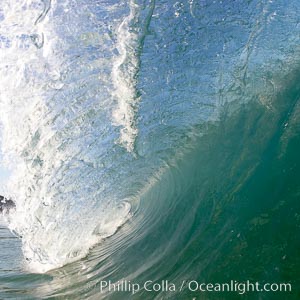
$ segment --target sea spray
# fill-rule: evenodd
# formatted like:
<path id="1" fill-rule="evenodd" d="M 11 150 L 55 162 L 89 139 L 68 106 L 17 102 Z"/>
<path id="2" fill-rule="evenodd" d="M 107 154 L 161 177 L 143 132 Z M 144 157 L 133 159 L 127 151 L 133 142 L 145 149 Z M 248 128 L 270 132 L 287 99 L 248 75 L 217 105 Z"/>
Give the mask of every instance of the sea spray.
<path id="1" fill-rule="evenodd" d="M 121 126 L 119 141 L 129 152 L 133 151 L 135 142 L 138 132 L 136 121 L 140 96 L 137 86 L 140 63 L 140 56 L 142 51 L 144 40 L 146 36 L 154 8 L 155 0 L 143 1 L 132 0 L 129 2 L 130 12 L 128 16 L 124 18 L 117 30 L 117 48 L 118 54 L 114 62 L 112 73 L 112 78 L 114 86 L 114 95 L 117 100 L 117 107 L 113 112 L 114 125 Z"/>
<path id="2" fill-rule="evenodd" d="M 29 269 L 38 272 L 44 272 L 85 256 L 92 245 L 113 234 L 130 217 L 131 205 L 125 196 L 118 197 L 119 190 L 110 188 L 112 179 L 106 178 L 109 172 L 115 172 L 119 165 L 111 165 L 108 148 L 115 147 L 122 148 L 114 144 L 115 136 L 110 113 L 113 106 L 113 97 L 110 86 L 114 57 L 115 42 L 112 36 L 126 16 L 126 4 L 112 3 L 102 7 L 103 14 L 116 15 L 115 23 L 108 23 L 93 12 L 98 7 L 83 5 L 82 11 L 77 11 L 77 3 L 70 1 L 25 1 L 22 6 L 6 0 L 1 10 L 3 17 L 1 24 L 1 88 L 0 113 L 2 128 L 2 150 L 5 160 L 10 163 L 13 173 L 5 189 L 7 193 L 16 203 L 16 210 L 9 218 L 9 228 L 22 238 L 23 252 Z M 80 30 L 74 25 L 84 18 Z M 93 28 L 99 26 L 98 32 Z M 87 63 L 82 63 L 83 58 Z"/>

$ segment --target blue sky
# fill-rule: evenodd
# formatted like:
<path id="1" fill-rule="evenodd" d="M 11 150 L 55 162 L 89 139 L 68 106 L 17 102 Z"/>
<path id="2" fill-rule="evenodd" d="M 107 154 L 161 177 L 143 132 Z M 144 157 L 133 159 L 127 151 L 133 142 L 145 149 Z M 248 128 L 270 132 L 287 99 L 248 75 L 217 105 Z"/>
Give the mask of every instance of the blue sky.
<path id="1" fill-rule="evenodd" d="M 6 180 L 9 176 L 10 175 L 10 171 L 6 169 L 4 169 L 1 165 L 0 167 L 0 182 L 2 182 Z"/>
<path id="2" fill-rule="evenodd" d="M 1 152 L 0 154 L 0 195 L 2 195 L 3 191 L 3 185 L 8 178 L 11 173 L 10 171 L 5 168 L 1 165 L 2 157 Z"/>

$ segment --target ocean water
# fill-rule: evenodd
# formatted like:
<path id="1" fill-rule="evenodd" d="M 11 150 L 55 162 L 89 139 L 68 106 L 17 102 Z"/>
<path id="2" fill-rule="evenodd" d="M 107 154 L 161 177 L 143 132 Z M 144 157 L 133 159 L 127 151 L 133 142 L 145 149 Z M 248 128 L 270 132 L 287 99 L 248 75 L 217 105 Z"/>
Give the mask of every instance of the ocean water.
<path id="1" fill-rule="evenodd" d="M 300 6 L 298 0 L 240 0 L 232 1 L 192 0 L 181 1 L 49 0 L 1 0 L 0 15 L 0 106 L 1 172 L 3 177 L 0 192 L 15 201 L 16 209 L 2 216 L 0 228 L 0 299 L 241 299 L 298 299 L 300 295 L 300 198 L 300 101 Z M 250 292 L 243 295 L 237 292 L 193 292 L 181 283 L 192 280 L 199 282 L 289 282 L 292 286 L 292 292 Z M 148 291 L 143 287 L 138 292 L 101 289 L 101 282 L 125 281 L 141 285 L 149 280 L 155 283 L 166 281 L 176 284 L 176 291 Z"/>

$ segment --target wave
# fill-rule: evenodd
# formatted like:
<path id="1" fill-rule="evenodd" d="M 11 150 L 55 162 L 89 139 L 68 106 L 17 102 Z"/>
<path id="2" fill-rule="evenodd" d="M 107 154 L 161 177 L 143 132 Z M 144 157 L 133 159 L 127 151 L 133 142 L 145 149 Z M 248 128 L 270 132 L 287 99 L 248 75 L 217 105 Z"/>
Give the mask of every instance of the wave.
<path id="1" fill-rule="evenodd" d="M 286 176 L 280 171 L 284 164 L 293 165 L 287 158 L 299 148 L 293 142 L 297 139 L 299 87 L 299 37 L 293 29 L 297 21 L 297 2 L 241 1 L 236 5 L 205 2 L 174 3 L 149 1 L 24 1 L 23 5 L 4 0 L 0 13 L 1 69 L 0 92 L 1 143 L 4 160 L 13 172 L 3 191 L 16 202 L 16 210 L 7 220 L 11 230 L 21 237 L 26 266 L 31 272 L 47 273 L 44 285 L 32 290 L 36 297 L 48 297 L 66 293 L 73 298 L 96 296 L 95 286 L 103 279 L 119 280 L 125 278 L 139 282 L 149 279 L 156 281 L 165 278 L 176 281 L 184 277 L 220 279 L 226 271 L 224 256 L 233 266 L 227 273 L 232 275 L 239 270 L 231 256 L 241 251 L 246 255 L 237 261 L 244 264 L 255 250 L 250 247 L 249 240 L 259 237 L 248 228 L 263 232 L 263 224 L 277 224 L 271 217 L 281 207 L 283 213 L 294 200 L 288 189 L 295 191 L 295 187 L 286 183 L 281 190 L 291 196 L 283 204 L 272 191 L 272 182 L 279 183 L 281 179 L 298 172 L 298 168 L 286 169 Z M 144 290 L 136 298 L 150 297 Z M 108 290 L 102 297 L 112 297 Z M 249 267 L 249 275 L 257 271 Z M 273 266 L 265 265 L 269 273 Z M 167 296 L 157 293 L 152 297 Z"/>

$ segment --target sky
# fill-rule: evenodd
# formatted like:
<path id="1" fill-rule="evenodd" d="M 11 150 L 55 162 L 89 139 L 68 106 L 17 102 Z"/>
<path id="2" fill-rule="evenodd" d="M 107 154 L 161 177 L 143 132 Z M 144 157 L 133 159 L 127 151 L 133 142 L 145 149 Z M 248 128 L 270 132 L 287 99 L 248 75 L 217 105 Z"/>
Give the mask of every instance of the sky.
<path id="1" fill-rule="evenodd" d="M 11 175 L 10 171 L 3 167 L 3 165 L 1 165 L 2 157 L 1 152 L 0 155 L 0 195 L 4 194 L 3 193 L 3 186 L 6 181 L 9 177 L 10 173 Z"/>
<path id="2" fill-rule="evenodd" d="M 2 160 L 3 160 L 3 156 L 1 152 L 1 131 L 2 127 L 0 122 L 0 195 L 3 195 L 3 186 L 6 181 L 8 178 L 10 174 L 10 171 L 6 169 L 3 165 Z"/>

